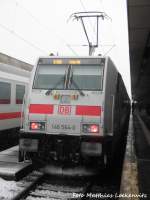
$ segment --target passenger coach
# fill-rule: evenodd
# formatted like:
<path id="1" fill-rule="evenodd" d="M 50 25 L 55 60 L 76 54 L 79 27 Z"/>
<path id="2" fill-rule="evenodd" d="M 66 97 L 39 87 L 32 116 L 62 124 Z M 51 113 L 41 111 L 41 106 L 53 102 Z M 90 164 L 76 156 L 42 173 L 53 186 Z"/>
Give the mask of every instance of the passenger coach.
<path id="1" fill-rule="evenodd" d="M 18 131 L 20 127 L 21 123 L 21 112 L 23 101 L 24 96 L 27 92 L 27 88 L 28 86 L 30 73 L 24 70 L 22 70 L 14 66 L 8 65 L 9 64 L 0 63 L 0 147 L 4 147 L 4 140 L 8 143 L 12 143 L 16 141 L 18 136 Z"/>

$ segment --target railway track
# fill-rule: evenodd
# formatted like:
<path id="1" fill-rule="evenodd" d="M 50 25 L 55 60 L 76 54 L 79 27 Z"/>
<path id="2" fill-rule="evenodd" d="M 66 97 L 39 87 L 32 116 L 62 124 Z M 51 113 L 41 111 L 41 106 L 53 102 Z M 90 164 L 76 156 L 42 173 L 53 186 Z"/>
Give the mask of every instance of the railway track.
<path id="1" fill-rule="evenodd" d="M 51 200 L 59 200 L 80 199 L 84 199 L 85 196 L 88 190 L 91 185 L 91 182 L 86 180 L 77 180 L 69 179 L 54 177 L 47 177 L 45 176 L 37 182 L 31 187 L 30 188 L 26 188 L 22 194 L 23 195 L 17 196 L 20 198 L 15 198 L 15 200 L 17 199 L 26 200 L 39 200 L 37 199 L 44 200 L 48 199 Z"/>
<path id="2" fill-rule="evenodd" d="M 17 182 L 14 181 L 6 182 L 7 187 L 6 189 L 8 190 L 4 191 L 1 191 L 0 195 L 0 199 L 7 200 L 20 200 L 27 192 L 28 191 L 29 191 L 44 178 L 44 174 L 40 172 L 36 171 L 34 171 L 32 172 L 21 180 Z"/>
<path id="3" fill-rule="evenodd" d="M 34 171 L 27 175 L 22 179 L 18 181 L 10 181 L 0 180 L 0 199 L 7 200 L 33 200 L 31 199 L 38 200 L 61 200 L 59 199 L 67 200 L 72 199 L 76 200 L 85 199 L 106 199 L 104 200 L 111 199 L 116 199 L 118 198 L 113 198 L 117 192 L 119 195 L 119 188 L 120 184 L 119 182 L 121 171 L 121 166 L 117 165 L 117 168 L 114 168 L 113 172 L 107 169 L 103 170 L 98 174 L 90 176 L 75 176 L 77 175 L 71 176 L 75 172 L 72 169 L 72 174 L 70 173 L 66 175 L 54 175 L 56 173 L 50 173 L 54 176 L 46 175 L 40 168 L 40 171 Z M 2 188 L 6 189 L 5 192 Z M 56 170 L 57 172 L 57 167 Z"/>
<path id="4" fill-rule="evenodd" d="M 95 178 L 83 178 L 83 177 L 79 179 L 75 178 L 63 177 L 50 176 L 44 175 L 43 176 L 39 176 L 39 178 L 35 178 L 35 182 L 34 180 L 32 184 L 28 185 L 26 183 L 23 191 L 14 197 L 13 200 L 70 200 L 74 199 L 74 200 L 97 199 L 117 199 L 115 196 L 119 190 L 118 184 L 117 184 L 108 177 L 105 178 L 105 175 Z"/>

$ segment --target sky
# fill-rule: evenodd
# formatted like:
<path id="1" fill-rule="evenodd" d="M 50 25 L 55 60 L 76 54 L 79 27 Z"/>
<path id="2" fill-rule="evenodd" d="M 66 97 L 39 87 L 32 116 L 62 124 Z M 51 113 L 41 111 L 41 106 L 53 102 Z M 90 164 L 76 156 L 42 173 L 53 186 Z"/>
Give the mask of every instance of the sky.
<path id="1" fill-rule="evenodd" d="M 105 12 L 109 17 L 109 19 L 99 20 L 99 47 L 95 50 L 94 55 L 100 54 L 110 56 L 121 74 L 127 88 L 128 93 L 130 94 L 130 73 L 128 49 L 128 38 L 127 21 L 126 0 L 52 0 L 0 0 L 0 52 L 16 58 L 34 65 L 39 56 L 47 56 L 51 53 L 62 56 L 71 56 L 88 55 L 88 43 L 82 28 L 81 22 L 76 20 L 72 17 L 70 17 L 73 13 L 80 12 L 94 11 Z M 85 21 L 87 28 L 89 37 L 92 42 L 94 42 L 96 38 L 96 30 L 95 25 L 96 23 L 94 19 L 89 19 Z"/>

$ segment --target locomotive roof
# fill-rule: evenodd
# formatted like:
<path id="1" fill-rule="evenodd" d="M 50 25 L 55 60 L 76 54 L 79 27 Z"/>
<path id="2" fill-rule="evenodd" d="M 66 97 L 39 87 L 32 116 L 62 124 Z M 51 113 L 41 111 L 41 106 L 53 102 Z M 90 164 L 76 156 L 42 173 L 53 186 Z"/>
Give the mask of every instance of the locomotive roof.
<path id="1" fill-rule="evenodd" d="M 58 58 L 62 59 L 61 58 L 63 59 L 64 58 L 74 58 L 78 59 L 76 58 L 81 59 L 85 59 L 83 58 L 87 59 L 86 58 L 94 59 L 98 59 L 105 58 L 106 59 L 111 57 L 105 56 L 41 56 L 40 58 L 39 56 L 39 60 L 41 58 L 45 59 L 44 58 L 48 59 L 47 58 L 53 59 L 55 58 L 59 59 Z"/>
<path id="2" fill-rule="evenodd" d="M 39 57 L 37 61 L 37 64 L 60 64 L 64 63 L 65 64 L 99 64 L 99 62 L 105 63 L 104 62 L 104 60 L 108 59 L 110 57 L 94 56 L 49 56 L 47 57 Z"/>

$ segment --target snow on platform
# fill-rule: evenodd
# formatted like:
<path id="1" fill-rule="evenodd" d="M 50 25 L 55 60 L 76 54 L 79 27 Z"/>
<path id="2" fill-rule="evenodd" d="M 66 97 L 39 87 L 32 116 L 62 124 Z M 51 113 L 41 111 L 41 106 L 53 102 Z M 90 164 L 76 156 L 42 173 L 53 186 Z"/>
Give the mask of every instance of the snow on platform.
<path id="1" fill-rule="evenodd" d="M 4 151 L 0 152 L 0 177 L 4 178 L 5 179 L 14 180 L 18 180 L 27 174 L 32 170 L 32 164 L 31 162 L 25 163 L 19 163 L 18 160 L 18 146 L 14 146 L 16 147 L 13 147 Z"/>
<path id="2" fill-rule="evenodd" d="M 24 191 L 25 188 L 28 187 L 42 175 L 41 173 L 35 171 L 31 173 L 26 177 L 21 180 L 16 182 L 16 181 L 5 180 L 2 178 L 0 178 L 0 199 L 3 200 L 11 200 L 16 198 L 16 196 L 17 196 Z"/>
<path id="3" fill-rule="evenodd" d="M 13 155 L 17 155 L 18 157 L 18 154 L 19 146 L 15 146 L 13 147 L 12 147 L 3 151 L 0 152 L 0 155 L 5 154 Z"/>

